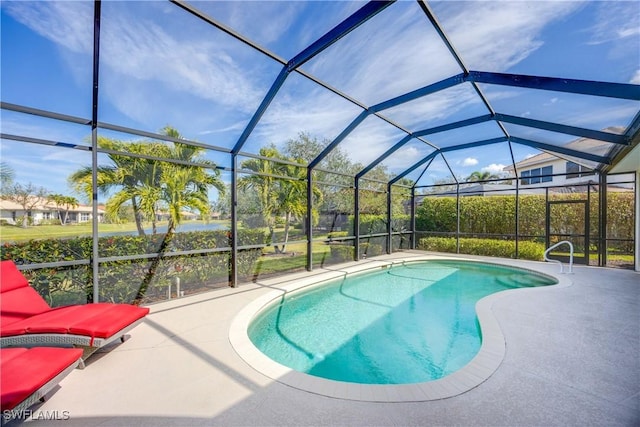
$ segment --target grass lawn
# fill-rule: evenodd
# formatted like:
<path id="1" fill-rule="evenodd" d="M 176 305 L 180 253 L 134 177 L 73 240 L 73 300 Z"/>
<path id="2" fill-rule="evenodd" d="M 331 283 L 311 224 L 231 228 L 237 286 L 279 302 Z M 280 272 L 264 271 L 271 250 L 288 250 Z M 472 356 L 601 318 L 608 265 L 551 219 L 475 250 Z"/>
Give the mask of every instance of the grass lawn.
<path id="1" fill-rule="evenodd" d="M 91 236 L 92 232 L 92 227 L 91 223 L 82 224 L 60 225 L 39 225 L 26 228 L 5 224 L 0 225 L 0 242 L 25 241 L 35 239 L 62 238 L 86 236 Z M 99 224 L 99 233 L 111 234 L 131 232 L 136 232 L 136 226 L 134 222 L 122 224 Z M 206 224 L 220 224 L 229 228 L 229 220 L 211 220 Z M 205 223 L 201 221 L 184 221 L 180 225 L 204 225 Z M 159 226 L 166 226 L 167 221 L 162 221 L 157 224 Z M 145 223 L 144 228 L 150 227 L 151 223 Z"/>
<path id="2" fill-rule="evenodd" d="M 255 271 L 257 275 L 264 274 L 269 274 L 289 270 L 302 269 L 306 267 L 306 252 L 307 248 L 306 243 L 296 243 L 285 246 L 287 254 L 281 255 L 275 255 L 275 251 L 273 247 L 267 247 L 263 249 L 263 256 L 258 259 Z M 313 244 L 313 253 L 314 265 L 318 265 L 323 260 L 330 256 L 330 246 L 319 242 Z M 314 236 L 319 238 L 321 236 Z"/>

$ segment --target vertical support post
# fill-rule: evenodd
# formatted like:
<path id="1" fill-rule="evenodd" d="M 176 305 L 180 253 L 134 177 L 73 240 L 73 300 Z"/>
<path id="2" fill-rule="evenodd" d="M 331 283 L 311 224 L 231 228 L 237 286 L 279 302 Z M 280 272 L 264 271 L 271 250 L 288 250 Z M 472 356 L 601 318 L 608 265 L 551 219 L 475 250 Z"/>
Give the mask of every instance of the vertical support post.
<path id="1" fill-rule="evenodd" d="M 360 208 L 359 185 L 359 179 L 357 176 L 354 181 L 354 225 L 354 234 L 355 238 L 354 247 L 354 259 L 359 262 L 360 259 L 360 246 L 359 242 L 360 238 Z"/>
<path id="2" fill-rule="evenodd" d="M 515 198 L 516 196 L 515 205 L 515 258 L 519 260 L 519 237 L 520 231 L 519 222 L 519 207 L 520 209 L 519 200 L 519 180 L 516 174 L 516 189 Z"/>
<path id="3" fill-rule="evenodd" d="M 607 178 L 606 174 L 600 174 L 599 177 L 599 250 L 599 266 L 607 266 L 607 191 Z"/>
<path id="4" fill-rule="evenodd" d="M 97 174 L 98 166 L 98 124 L 99 68 L 100 28 L 101 20 L 101 0 L 95 0 L 94 5 L 93 72 L 92 109 L 91 134 L 92 164 L 92 263 L 93 303 L 99 303 L 99 286 L 98 279 L 99 259 L 98 236 L 98 195 L 97 182 L 98 178 Z"/>
<path id="5" fill-rule="evenodd" d="M 392 186 L 389 182 L 387 185 L 387 233 L 386 244 L 387 254 L 391 254 L 393 251 L 392 233 L 393 229 L 392 224 L 392 194 L 391 192 Z"/>
<path id="6" fill-rule="evenodd" d="M 411 244 L 410 248 L 415 251 L 416 247 L 416 219 L 415 221 L 416 213 L 415 188 L 415 187 L 411 187 L 411 205 L 410 216 L 411 224 L 410 222 L 411 230 Z"/>
<path id="7" fill-rule="evenodd" d="M 232 167 L 231 190 L 231 221 L 230 242 L 231 246 L 230 263 L 230 270 L 229 285 L 234 288 L 237 287 L 238 281 L 238 272 L 237 268 L 238 260 L 238 232 L 237 228 L 238 218 L 237 214 L 238 196 L 237 190 L 238 180 L 238 163 L 237 154 L 233 153 L 231 155 Z"/>
<path id="8" fill-rule="evenodd" d="M 545 186 L 545 248 L 549 248 L 550 244 L 550 217 L 549 194 L 549 188 Z"/>
<path id="9" fill-rule="evenodd" d="M 456 228 L 456 253 L 459 254 L 460 252 L 460 198 L 459 189 L 460 185 L 458 181 L 456 184 L 456 213 L 457 211 L 456 220 L 457 221 Z"/>
<path id="10" fill-rule="evenodd" d="M 313 169 L 309 167 L 307 169 L 307 198 L 306 221 L 306 230 L 307 248 L 306 267 L 307 271 L 312 271 L 313 267 L 313 236 L 312 229 L 313 221 L 312 223 L 313 201 Z"/>
<path id="11" fill-rule="evenodd" d="M 635 239 L 634 243 L 635 271 L 640 271 L 640 168 L 635 174 L 634 185 L 635 193 L 634 202 L 635 224 L 635 234 L 634 232 Z"/>
<path id="12" fill-rule="evenodd" d="M 591 180 L 587 184 L 587 200 L 585 206 L 585 227 L 584 248 L 585 259 L 586 265 L 590 265 L 590 235 L 591 231 L 590 218 L 591 192 Z"/>

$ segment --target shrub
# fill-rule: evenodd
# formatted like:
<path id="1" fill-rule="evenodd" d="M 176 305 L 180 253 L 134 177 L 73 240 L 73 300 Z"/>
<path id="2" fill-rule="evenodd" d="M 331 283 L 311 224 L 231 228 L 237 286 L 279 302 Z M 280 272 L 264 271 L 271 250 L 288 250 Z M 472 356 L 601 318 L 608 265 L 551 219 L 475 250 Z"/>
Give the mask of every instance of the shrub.
<path id="1" fill-rule="evenodd" d="M 383 252 L 383 246 L 379 244 L 369 243 L 361 243 L 359 246 L 359 251 L 361 257 L 365 256 L 370 257 L 381 255 Z"/>
<path id="2" fill-rule="evenodd" d="M 515 195 L 494 195 L 492 196 L 460 196 L 460 232 L 480 234 L 515 234 Z M 416 230 L 421 231 L 448 232 L 456 232 L 457 224 L 456 197 L 427 196 L 416 210 Z M 634 196 L 632 192 L 618 193 L 608 193 L 607 226 L 607 234 L 611 237 L 632 235 L 634 216 Z M 523 236 L 544 236 L 546 213 L 546 201 L 543 195 L 526 195 L 519 195 L 519 234 Z M 585 230 L 584 215 L 576 205 L 554 205 L 554 215 L 563 219 L 570 229 Z M 590 203 L 591 208 L 589 229 L 596 235 L 598 228 L 598 198 L 592 196 Z M 549 200 L 582 200 L 586 198 L 585 194 L 570 194 L 550 195 Z"/>
<path id="3" fill-rule="evenodd" d="M 98 250 L 101 258 L 112 258 L 108 260 L 100 260 L 98 275 L 100 301 L 132 302 L 145 279 L 149 282 L 143 301 L 149 301 L 164 293 L 178 276 L 181 280 L 182 290 L 198 289 L 213 283 L 226 282 L 230 274 L 229 252 L 198 253 L 200 249 L 225 248 L 230 246 L 230 236 L 227 230 L 188 232 L 175 234 L 160 257 L 153 272 L 149 268 L 155 258 L 116 259 L 120 257 L 142 255 L 157 253 L 167 235 L 161 234 L 142 236 L 111 236 L 98 238 Z M 92 237 L 80 237 L 68 239 L 50 239 L 4 244 L 0 249 L 0 258 L 23 265 L 64 261 L 82 261 L 79 265 L 49 268 L 27 269 L 22 271 L 34 288 L 54 306 L 76 302 L 84 295 L 84 301 L 93 301 L 93 281 L 92 266 L 89 262 L 92 255 Z M 240 277 L 247 277 L 252 273 L 262 252 L 261 248 L 238 250 L 238 272 Z M 267 241 L 263 230 L 243 230 L 238 230 L 238 241 L 245 245 L 262 245 Z M 184 255 L 171 255 L 179 251 L 194 251 Z"/>
<path id="4" fill-rule="evenodd" d="M 360 234 L 362 235 L 382 233 L 387 233 L 387 215 L 360 214 Z M 410 229 L 410 215 L 403 214 L 405 215 L 394 215 L 391 220 L 392 230 L 393 232 Z M 351 230 L 353 230 L 354 216 L 349 216 L 349 226 Z"/>
<path id="5" fill-rule="evenodd" d="M 515 241 L 491 239 L 460 238 L 460 253 L 465 254 L 513 258 L 515 257 Z M 448 237 L 426 237 L 418 241 L 418 249 L 440 252 L 456 253 L 456 239 Z M 543 260 L 544 246 L 542 243 L 527 241 L 520 241 L 518 244 L 519 259 L 539 260 Z"/>
<path id="6" fill-rule="evenodd" d="M 328 234 L 328 239 L 332 240 L 330 239 L 345 237 L 349 236 L 349 233 L 346 231 L 333 231 L 329 233 Z"/>
<path id="7" fill-rule="evenodd" d="M 354 255 L 355 247 L 350 245 L 337 244 L 334 244 L 330 246 L 331 257 L 333 261 L 340 262 L 354 261 Z"/>

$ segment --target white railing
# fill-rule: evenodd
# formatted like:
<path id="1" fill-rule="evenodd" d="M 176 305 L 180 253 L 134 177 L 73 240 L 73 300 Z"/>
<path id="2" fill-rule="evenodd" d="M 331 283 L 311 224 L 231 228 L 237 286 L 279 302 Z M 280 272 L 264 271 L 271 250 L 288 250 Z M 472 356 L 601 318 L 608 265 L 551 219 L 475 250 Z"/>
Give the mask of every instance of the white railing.
<path id="1" fill-rule="evenodd" d="M 573 257 L 574 251 L 573 245 L 570 241 L 561 241 L 549 247 L 544 253 L 544 260 L 548 262 L 554 262 L 560 264 L 560 273 L 563 273 L 563 266 L 561 261 L 553 259 L 547 258 L 550 251 L 563 244 L 568 244 L 570 248 L 569 267 L 568 274 L 572 274 Z"/>

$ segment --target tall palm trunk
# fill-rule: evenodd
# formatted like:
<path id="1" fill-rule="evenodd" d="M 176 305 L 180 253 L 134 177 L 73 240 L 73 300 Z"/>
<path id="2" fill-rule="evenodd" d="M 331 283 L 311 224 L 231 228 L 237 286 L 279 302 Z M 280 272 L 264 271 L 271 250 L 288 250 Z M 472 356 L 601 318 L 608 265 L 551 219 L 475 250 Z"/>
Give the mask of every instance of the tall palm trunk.
<path id="1" fill-rule="evenodd" d="M 169 246 L 175 234 L 175 224 L 171 217 L 168 224 L 168 229 L 162 241 L 158 250 L 158 255 L 152 259 L 147 272 L 136 295 L 135 300 L 137 304 L 141 303 L 149 286 L 150 286 L 162 259 L 169 248 Z"/>
<path id="2" fill-rule="evenodd" d="M 137 229 L 139 236 L 144 236 L 145 234 L 144 227 L 143 229 L 142 222 L 142 215 L 139 208 L 135 197 L 136 196 L 132 197 L 132 204 L 134 215 L 134 217 Z"/>
<path id="3" fill-rule="evenodd" d="M 281 252 L 277 244 L 275 232 L 275 225 L 271 224 L 269 224 L 269 229 L 272 245 L 273 243 L 274 250 L 276 254 L 281 253 Z"/>
<path id="4" fill-rule="evenodd" d="M 153 235 L 157 234 L 157 225 L 156 214 L 155 209 L 153 213 L 152 224 L 152 233 Z"/>
<path id="5" fill-rule="evenodd" d="M 288 240 L 289 236 L 290 224 L 291 216 L 291 212 L 288 211 L 286 212 L 285 221 L 284 238 L 281 253 L 285 253 L 286 251 L 286 247 Z"/>

